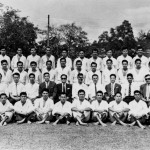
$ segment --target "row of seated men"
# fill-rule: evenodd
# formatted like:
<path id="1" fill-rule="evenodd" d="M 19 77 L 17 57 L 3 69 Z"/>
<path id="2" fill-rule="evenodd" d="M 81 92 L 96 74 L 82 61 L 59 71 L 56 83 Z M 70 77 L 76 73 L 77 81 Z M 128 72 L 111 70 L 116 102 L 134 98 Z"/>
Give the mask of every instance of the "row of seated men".
<path id="1" fill-rule="evenodd" d="M 9 102 L 5 93 L 0 94 L 0 124 L 1 126 L 5 125 L 13 120 L 19 124 L 27 122 L 29 124 L 36 122 L 40 124 L 44 123 L 49 124 L 53 119 L 54 121 L 53 125 L 57 125 L 59 123 L 65 123 L 69 125 L 72 119 L 73 118 L 77 125 L 88 126 L 88 122 L 91 121 L 96 125 L 108 126 L 106 123 L 109 119 L 113 125 L 119 124 L 125 126 L 131 126 L 138 125 L 140 128 L 145 129 L 145 124 L 148 119 L 149 122 L 150 111 L 150 107 L 142 100 L 141 93 L 139 90 L 134 91 L 134 100 L 128 104 L 122 100 L 122 95 L 119 91 L 115 95 L 114 100 L 109 103 L 105 100 L 103 100 L 103 91 L 96 91 L 96 98 L 91 103 L 85 99 L 85 91 L 81 89 L 78 92 L 78 99 L 74 100 L 72 104 L 67 100 L 66 93 L 61 93 L 59 97 L 60 101 L 54 104 L 53 100 L 49 98 L 48 93 L 49 93 L 48 89 L 43 89 L 42 93 L 42 97 L 34 101 L 34 105 L 27 97 L 27 92 L 20 92 L 20 101 L 17 101 L 14 106 Z"/>

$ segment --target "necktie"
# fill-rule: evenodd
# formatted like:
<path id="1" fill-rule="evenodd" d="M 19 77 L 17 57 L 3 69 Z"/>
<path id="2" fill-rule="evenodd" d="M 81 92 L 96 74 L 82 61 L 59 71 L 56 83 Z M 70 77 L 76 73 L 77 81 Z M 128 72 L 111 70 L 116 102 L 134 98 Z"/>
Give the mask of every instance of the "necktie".
<path id="1" fill-rule="evenodd" d="M 95 85 L 95 97 L 97 92 L 96 82 Z"/>
<path id="2" fill-rule="evenodd" d="M 18 96 L 17 86 L 17 82 L 16 85 L 16 96 Z"/>
<path id="3" fill-rule="evenodd" d="M 131 83 L 129 83 L 129 91 L 128 96 L 131 96 Z"/>
<path id="4" fill-rule="evenodd" d="M 111 83 L 111 96 L 115 95 L 114 94 L 113 83 Z"/>
<path id="5" fill-rule="evenodd" d="M 48 82 L 46 82 L 46 88 L 48 88 Z"/>
<path id="6" fill-rule="evenodd" d="M 150 88 L 149 87 L 150 85 L 147 84 L 146 95 L 148 101 L 150 97 L 150 90 L 149 92 Z"/>
<path id="7" fill-rule="evenodd" d="M 63 84 L 63 91 L 62 92 L 66 93 L 65 86 L 65 84 Z"/>

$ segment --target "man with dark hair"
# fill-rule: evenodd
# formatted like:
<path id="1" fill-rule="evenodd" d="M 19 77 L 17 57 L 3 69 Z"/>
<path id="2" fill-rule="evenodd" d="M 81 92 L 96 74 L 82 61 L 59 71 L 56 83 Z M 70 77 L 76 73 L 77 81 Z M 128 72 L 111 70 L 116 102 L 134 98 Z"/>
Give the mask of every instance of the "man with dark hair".
<path id="1" fill-rule="evenodd" d="M 97 91 L 96 94 L 96 100 L 91 103 L 91 107 L 93 112 L 92 115 L 92 120 L 96 122 L 93 124 L 97 125 L 99 124 L 103 126 L 107 126 L 104 122 L 104 120 L 105 122 L 108 116 L 108 103 L 102 99 L 103 97 L 103 92 L 101 91 Z"/>
<path id="2" fill-rule="evenodd" d="M 141 124 L 145 123 L 146 119 L 147 110 L 147 106 L 145 102 L 140 98 L 142 98 L 141 96 L 141 92 L 137 90 L 135 92 L 134 90 L 134 95 L 135 99 L 129 103 L 129 107 L 130 109 L 128 119 L 131 123 L 130 126 L 134 126 L 137 122 L 137 124 L 140 128 L 145 129 L 145 128 L 146 127 Z"/>
<path id="3" fill-rule="evenodd" d="M 110 120 L 112 123 L 112 125 L 116 125 L 114 124 L 118 123 L 122 125 L 125 126 L 127 125 L 125 122 L 127 118 L 128 111 L 130 110 L 128 104 L 122 100 L 122 94 L 119 92 L 118 91 L 115 95 L 115 101 L 110 102 L 109 105 L 109 109 L 108 107 L 109 112 Z"/>
<path id="4" fill-rule="evenodd" d="M 21 92 L 20 95 L 20 101 L 16 102 L 14 106 L 15 113 L 15 117 L 18 124 L 24 123 L 25 121 L 30 124 L 32 120 L 35 120 L 35 116 L 34 109 L 33 105 L 29 99 L 27 99 L 27 93 L 25 92 Z"/>
<path id="5" fill-rule="evenodd" d="M 56 121 L 52 124 L 55 125 L 59 123 L 59 122 L 63 123 L 67 123 L 68 126 L 70 124 L 70 120 L 72 115 L 71 108 L 72 107 L 71 103 L 67 101 L 67 98 L 66 93 L 61 93 L 59 97 L 60 101 L 55 104 L 54 107 L 53 112 L 52 112 L 55 117 L 56 117 Z"/>
<path id="6" fill-rule="evenodd" d="M 36 99 L 34 103 L 35 105 L 35 110 L 37 117 L 38 121 L 37 123 L 41 124 L 45 123 L 49 124 L 52 119 L 52 113 L 54 105 L 54 104 L 53 100 L 49 98 L 49 89 L 44 88 L 42 91 L 42 97 L 38 99 Z"/>
<path id="7" fill-rule="evenodd" d="M 85 126 L 89 125 L 86 123 L 88 122 L 90 118 L 91 108 L 90 104 L 85 98 L 85 91 L 81 89 L 81 90 L 78 91 L 78 100 L 74 100 L 72 105 L 72 109 L 71 109 L 73 113 L 73 116 L 76 121 L 76 125 L 87 125 Z"/>
<path id="8" fill-rule="evenodd" d="M 60 83 L 56 85 L 57 89 L 57 93 L 55 103 L 59 101 L 59 97 L 63 91 L 64 94 L 65 93 L 66 93 L 67 99 L 69 102 L 72 102 L 72 85 L 67 83 L 67 75 L 63 74 L 61 76 L 61 83 Z"/>
<path id="9" fill-rule="evenodd" d="M 39 95 L 41 98 L 43 89 L 47 88 L 49 92 L 48 91 L 50 99 L 55 100 L 57 91 L 56 83 L 52 81 L 50 81 L 50 75 L 47 71 L 45 74 L 44 72 L 44 82 L 42 82 L 39 86 Z"/>

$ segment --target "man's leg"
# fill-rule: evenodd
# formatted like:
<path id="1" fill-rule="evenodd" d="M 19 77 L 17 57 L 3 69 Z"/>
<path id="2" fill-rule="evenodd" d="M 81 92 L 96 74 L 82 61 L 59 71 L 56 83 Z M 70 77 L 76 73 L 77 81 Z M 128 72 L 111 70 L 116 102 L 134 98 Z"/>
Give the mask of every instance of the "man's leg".
<path id="1" fill-rule="evenodd" d="M 117 122 L 115 118 L 113 117 L 114 113 L 115 112 L 109 111 L 109 115 L 110 121 L 113 123 L 110 125 L 115 125 Z"/>
<path id="2" fill-rule="evenodd" d="M 28 124 L 30 124 L 34 121 L 36 121 L 36 114 L 37 113 L 33 112 L 31 113 L 27 116 L 27 120 L 26 118 Z"/>
<path id="3" fill-rule="evenodd" d="M 136 121 L 139 127 L 143 129 L 147 128 L 143 125 L 141 124 L 144 124 L 146 120 L 146 116 L 145 115 L 140 118 L 136 120 L 138 121 Z"/>
<path id="4" fill-rule="evenodd" d="M 24 123 L 26 119 L 26 116 L 21 114 L 15 113 L 16 120 L 18 124 Z"/>
<path id="5" fill-rule="evenodd" d="M 39 117 L 38 115 L 39 119 L 43 119 L 41 121 L 37 121 L 38 124 L 42 124 L 45 123 L 46 119 L 49 117 L 49 113 L 46 113 L 41 115 L 40 113 Z"/>

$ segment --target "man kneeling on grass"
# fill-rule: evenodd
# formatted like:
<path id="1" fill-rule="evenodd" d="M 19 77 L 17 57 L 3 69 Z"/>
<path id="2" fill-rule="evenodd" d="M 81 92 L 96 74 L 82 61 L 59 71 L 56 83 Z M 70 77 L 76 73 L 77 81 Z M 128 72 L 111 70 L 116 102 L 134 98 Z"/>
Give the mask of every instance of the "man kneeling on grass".
<path id="1" fill-rule="evenodd" d="M 53 100 L 49 98 L 49 90 L 45 88 L 45 89 L 42 90 L 42 97 L 36 100 L 35 101 L 35 111 L 37 116 L 38 122 L 36 123 L 42 124 L 44 123 L 49 124 L 52 119 L 52 112 L 54 105 L 54 104 Z"/>
<path id="2" fill-rule="evenodd" d="M 91 107 L 93 111 L 92 116 L 92 120 L 97 122 L 93 123 L 96 125 L 101 124 L 103 126 L 108 126 L 102 121 L 106 121 L 108 114 L 108 103 L 106 101 L 102 100 L 103 96 L 103 92 L 101 91 L 97 91 L 96 94 L 96 100 L 93 101 L 91 105 Z"/>
<path id="3" fill-rule="evenodd" d="M 109 109 L 108 107 L 109 112 L 110 120 L 112 123 L 112 125 L 116 125 L 114 124 L 118 123 L 122 125 L 125 126 L 128 124 L 124 123 L 127 117 L 128 113 L 129 109 L 130 111 L 128 104 L 122 100 L 122 94 L 118 92 L 117 94 L 116 92 L 115 99 L 115 100 L 109 103 Z"/>
<path id="4" fill-rule="evenodd" d="M 129 103 L 129 107 L 130 109 L 128 119 L 131 123 L 130 126 L 134 126 L 136 123 L 140 128 L 145 129 L 145 128 L 146 127 L 141 124 L 145 123 L 147 117 L 146 114 L 147 116 L 147 111 L 148 109 L 146 103 L 142 100 L 140 99 L 142 98 L 141 93 L 140 91 L 136 90 L 135 92 L 134 90 L 134 95 L 135 99 Z"/>
<path id="5" fill-rule="evenodd" d="M 27 93 L 25 92 L 21 92 L 20 94 L 20 98 L 21 100 L 15 103 L 14 107 L 15 113 L 15 117 L 18 124 L 20 124 L 26 122 L 29 124 L 31 123 L 31 120 L 35 120 L 35 116 L 36 116 L 34 112 L 34 108 L 32 103 L 30 99 L 27 99 Z"/>
<path id="6" fill-rule="evenodd" d="M 83 125 L 87 126 L 88 125 L 87 122 L 88 122 L 90 118 L 91 108 L 90 104 L 85 98 L 85 91 L 81 89 L 81 90 L 78 91 L 78 99 L 74 100 L 72 105 L 72 109 L 71 109 L 73 113 L 73 116 L 76 121 L 76 125 Z"/>
<path id="7" fill-rule="evenodd" d="M 72 114 L 71 109 L 72 105 L 71 103 L 67 101 L 67 98 L 66 93 L 61 93 L 59 97 L 60 101 L 55 104 L 54 107 L 52 114 L 56 117 L 56 121 L 52 124 L 55 125 L 59 122 L 63 123 L 67 123 L 68 125 L 70 124 L 71 114 Z"/>
<path id="8" fill-rule="evenodd" d="M 13 114 L 13 110 L 14 112 L 13 106 L 9 101 L 7 98 L 6 94 L 4 93 L 3 92 L 0 96 L 0 126 L 7 125 L 7 123 L 11 121 Z"/>

